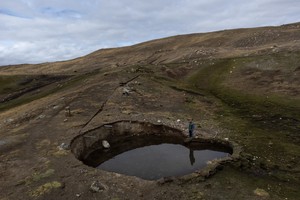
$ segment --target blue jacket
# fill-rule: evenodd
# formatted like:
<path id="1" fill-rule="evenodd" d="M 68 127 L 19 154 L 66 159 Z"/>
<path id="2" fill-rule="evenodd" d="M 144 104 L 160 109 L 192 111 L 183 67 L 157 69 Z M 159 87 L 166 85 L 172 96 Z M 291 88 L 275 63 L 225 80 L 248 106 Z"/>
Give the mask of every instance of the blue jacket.
<path id="1" fill-rule="evenodd" d="M 190 122 L 189 125 L 189 131 L 194 131 L 195 128 L 195 124 L 192 122 Z"/>

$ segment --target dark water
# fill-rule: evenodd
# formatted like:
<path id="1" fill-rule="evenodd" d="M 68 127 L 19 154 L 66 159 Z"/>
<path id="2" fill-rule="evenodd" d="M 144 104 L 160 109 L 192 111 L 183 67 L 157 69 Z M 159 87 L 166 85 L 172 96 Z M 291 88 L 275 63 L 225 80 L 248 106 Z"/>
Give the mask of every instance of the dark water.
<path id="1" fill-rule="evenodd" d="M 130 150 L 122 153 L 100 164 L 97 168 L 104 170 L 132 176 L 136 176 L 148 180 L 154 180 L 159 179 L 163 177 L 174 176 L 180 176 L 188 174 L 205 167 L 207 162 L 207 161 L 228 156 L 228 153 L 210 150 L 191 150 L 184 146 L 177 144 L 167 144 L 165 143 L 163 144 L 146 146 Z"/>

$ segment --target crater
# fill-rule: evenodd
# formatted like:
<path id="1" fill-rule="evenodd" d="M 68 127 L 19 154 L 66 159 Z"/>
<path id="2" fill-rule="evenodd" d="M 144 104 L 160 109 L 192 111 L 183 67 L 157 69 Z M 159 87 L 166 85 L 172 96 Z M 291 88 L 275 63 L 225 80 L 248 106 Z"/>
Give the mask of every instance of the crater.
<path id="1" fill-rule="evenodd" d="M 104 125 L 75 137 L 71 143 L 71 149 L 76 158 L 80 160 L 85 164 L 92 167 L 111 172 L 115 172 L 120 174 L 139 177 L 145 180 L 156 180 L 167 177 L 182 177 L 191 174 L 203 175 L 206 176 L 212 174 L 220 164 L 231 160 L 236 156 L 234 152 L 234 145 L 228 141 L 223 141 L 216 139 L 193 138 L 192 140 L 186 139 L 186 136 L 179 130 L 171 127 L 143 122 L 122 121 Z M 109 148 L 105 148 L 103 144 L 104 140 L 111 144 Z"/>

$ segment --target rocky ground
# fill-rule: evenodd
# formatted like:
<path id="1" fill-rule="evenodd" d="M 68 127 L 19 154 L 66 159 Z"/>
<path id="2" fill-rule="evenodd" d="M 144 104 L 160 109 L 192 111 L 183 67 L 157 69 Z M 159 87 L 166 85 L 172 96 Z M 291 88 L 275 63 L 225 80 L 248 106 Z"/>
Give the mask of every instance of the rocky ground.
<path id="1" fill-rule="evenodd" d="M 102 50 L 71 61 L 33 65 L 9 66 L 0 68 L 0 110 L 0 200 L 22 199 L 165 199 L 299 199 L 300 167 L 300 89 L 299 84 L 300 24 L 292 24 L 287 26 L 233 30 L 173 37 L 149 42 L 125 48 Z M 68 147 L 74 137 L 105 124 L 123 120 L 147 122 L 175 128 L 187 135 L 187 123 L 189 118 L 193 118 L 197 125 L 196 134 L 199 138 L 215 138 L 223 140 L 227 138 L 243 149 L 239 159 L 219 166 L 216 174 L 209 176 L 194 176 L 184 179 L 177 178 L 157 181 L 148 181 L 137 178 L 99 170 L 86 166 L 76 158 Z"/>

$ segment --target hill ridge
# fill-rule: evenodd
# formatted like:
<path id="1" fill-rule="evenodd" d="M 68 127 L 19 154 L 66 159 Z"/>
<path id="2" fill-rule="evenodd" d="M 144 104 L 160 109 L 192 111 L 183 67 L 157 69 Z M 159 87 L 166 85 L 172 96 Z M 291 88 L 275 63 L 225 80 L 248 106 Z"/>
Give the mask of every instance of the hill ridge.
<path id="1" fill-rule="evenodd" d="M 271 26 L 264 27 L 224 30 L 206 33 L 194 33 L 190 34 L 173 36 L 144 42 L 130 46 L 105 49 L 101 49 L 84 56 L 65 61 L 50 62 L 38 64 L 25 64 L 4 66 L 0 67 L 0 74 L 39 74 L 68 73 L 81 72 L 83 73 L 110 66 L 111 67 L 127 65 L 146 64 L 159 64 L 175 62 L 181 62 L 191 57 L 196 57 L 200 59 L 229 57 L 244 56 L 268 52 L 272 53 L 275 47 L 279 51 L 300 49 L 300 23 L 294 23 L 285 25 L 270 27 Z M 154 58 L 157 61 L 153 62 Z"/>

